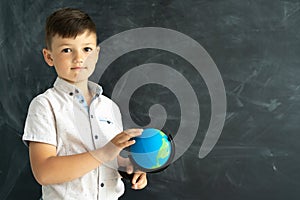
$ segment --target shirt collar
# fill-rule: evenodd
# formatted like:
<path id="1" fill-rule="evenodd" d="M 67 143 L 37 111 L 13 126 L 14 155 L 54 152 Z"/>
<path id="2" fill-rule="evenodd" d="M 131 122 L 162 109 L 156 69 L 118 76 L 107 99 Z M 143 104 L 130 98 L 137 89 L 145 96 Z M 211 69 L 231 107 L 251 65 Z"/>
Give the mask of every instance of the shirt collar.
<path id="1" fill-rule="evenodd" d="M 75 86 L 62 79 L 59 77 L 57 77 L 56 81 L 54 83 L 54 88 L 55 88 L 69 94 L 69 95 L 73 96 L 73 94 L 81 93 L 80 92 L 80 90 Z M 102 87 L 95 83 L 90 81 L 88 81 L 88 87 L 91 92 L 93 95 L 94 96 L 99 97 L 103 92 L 103 91 Z"/>

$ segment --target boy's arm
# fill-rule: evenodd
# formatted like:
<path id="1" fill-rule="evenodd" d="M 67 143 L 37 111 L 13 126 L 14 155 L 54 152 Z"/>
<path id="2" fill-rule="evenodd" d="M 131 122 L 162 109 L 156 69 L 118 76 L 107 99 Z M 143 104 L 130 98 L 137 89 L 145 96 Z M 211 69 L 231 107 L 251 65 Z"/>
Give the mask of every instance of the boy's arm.
<path id="1" fill-rule="evenodd" d="M 129 129 L 122 132 L 115 136 L 112 140 L 102 147 L 93 151 L 73 155 L 63 156 L 57 156 L 56 147 L 50 144 L 34 142 L 30 142 L 29 147 L 29 152 L 31 165 L 33 173 L 37 181 L 42 185 L 56 184 L 66 182 L 80 177 L 84 175 L 88 172 L 98 167 L 100 164 L 109 162 L 117 157 L 122 149 L 127 147 L 135 143 L 135 141 L 130 139 L 137 136 L 141 134 L 142 129 Z"/>
<path id="2" fill-rule="evenodd" d="M 30 142 L 29 147 L 29 152 L 31 165 L 33 173 L 38 183 L 42 185 L 56 184 L 73 180 L 80 177 L 84 175 L 90 171 L 98 167 L 101 164 L 88 152 L 74 155 L 66 156 L 56 156 L 56 147 L 50 144 L 34 142 Z"/>

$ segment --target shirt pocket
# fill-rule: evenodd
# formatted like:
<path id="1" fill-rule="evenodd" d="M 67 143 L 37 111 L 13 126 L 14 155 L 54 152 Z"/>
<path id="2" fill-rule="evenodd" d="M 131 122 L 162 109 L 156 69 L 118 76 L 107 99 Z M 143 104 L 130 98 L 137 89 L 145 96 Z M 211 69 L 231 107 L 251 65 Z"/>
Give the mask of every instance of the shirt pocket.
<path id="1" fill-rule="evenodd" d="M 105 142 L 107 142 L 114 138 L 117 134 L 121 133 L 122 131 L 121 127 L 119 126 L 118 125 L 117 121 L 112 118 L 108 117 L 98 117 L 98 123 L 101 131 L 103 135 L 106 140 Z"/>

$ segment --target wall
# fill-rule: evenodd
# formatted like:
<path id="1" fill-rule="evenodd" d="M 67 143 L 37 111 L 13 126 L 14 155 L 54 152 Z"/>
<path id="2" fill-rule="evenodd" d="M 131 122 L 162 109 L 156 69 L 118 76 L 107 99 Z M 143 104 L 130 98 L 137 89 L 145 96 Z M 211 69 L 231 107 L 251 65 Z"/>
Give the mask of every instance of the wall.
<path id="1" fill-rule="evenodd" d="M 82 9 L 89 13 L 97 25 L 99 42 L 103 42 L 109 37 L 126 30 L 142 27 L 161 27 L 175 30 L 188 36 L 203 46 L 215 63 L 222 77 L 226 91 L 227 105 L 226 120 L 221 136 L 211 152 L 203 158 L 199 157 L 199 150 L 207 132 L 211 116 L 211 101 L 205 82 L 188 61 L 173 53 L 156 49 L 142 49 L 127 53 L 114 61 L 99 82 L 104 88 L 106 95 L 111 96 L 117 79 L 132 67 L 147 63 L 163 63 L 180 72 L 190 83 L 196 94 L 201 112 L 198 132 L 191 145 L 184 155 L 163 172 L 149 175 L 149 186 L 141 191 L 131 191 L 128 184 L 126 193 L 121 199 L 236 199 L 240 200 L 265 199 L 299 199 L 300 173 L 299 145 L 300 71 L 299 65 L 300 39 L 299 35 L 300 11 L 300 1 L 292 0 L 247 0 L 243 1 L 233 0 L 208 0 L 120 1 L 30 1 L 0 1 L 0 62 L 0 136 L 1 140 L 0 151 L 0 199 L 37 199 L 40 195 L 40 188 L 31 174 L 27 149 L 21 140 L 26 113 L 31 99 L 52 85 L 56 73 L 44 63 L 41 52 L 44 40 L 44 25 L 46 17 L 56 9 L 69 6 Z M 132 116 L 137 124 L 146 125 L 149 119 L 144 115 L 149 107 L 155 103 L 163 105 L 168 115 L 164 130 L 175 134 L 180 125 L 180 102 L 174 98 L 174 94 L 168 88 L 155 84 L 142 86 L 135 94 L 131 102 Z M 136 102 L 143 102 L 144 107 Z"/>

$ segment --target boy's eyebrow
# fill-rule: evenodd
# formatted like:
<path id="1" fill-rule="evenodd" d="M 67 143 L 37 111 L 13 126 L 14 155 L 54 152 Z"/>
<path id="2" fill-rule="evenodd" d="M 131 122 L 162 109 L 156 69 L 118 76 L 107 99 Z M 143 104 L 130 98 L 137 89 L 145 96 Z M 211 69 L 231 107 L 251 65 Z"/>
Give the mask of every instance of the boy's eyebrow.
<path id="1" fill-rule="evenodd" d="M 82 45 L 94 45 L 94 43 L 85 43 Z"/>
<path id="2" fill-rule="evenodd" d="M 68 43 L 64 43 L 62 44 L 61 44 L 57 47 L 67 46 L 71 46 L 73 45 Z M 94 43 L 83 43 L 84 47 L 86 45 L 94 45 Z"/>
<path id="3" fill-rule="evenodd" d="M 72 44 L 63 43 L 65 44 L 61 44 L 57 47 L 66 46 L 70 46 Z"/>

